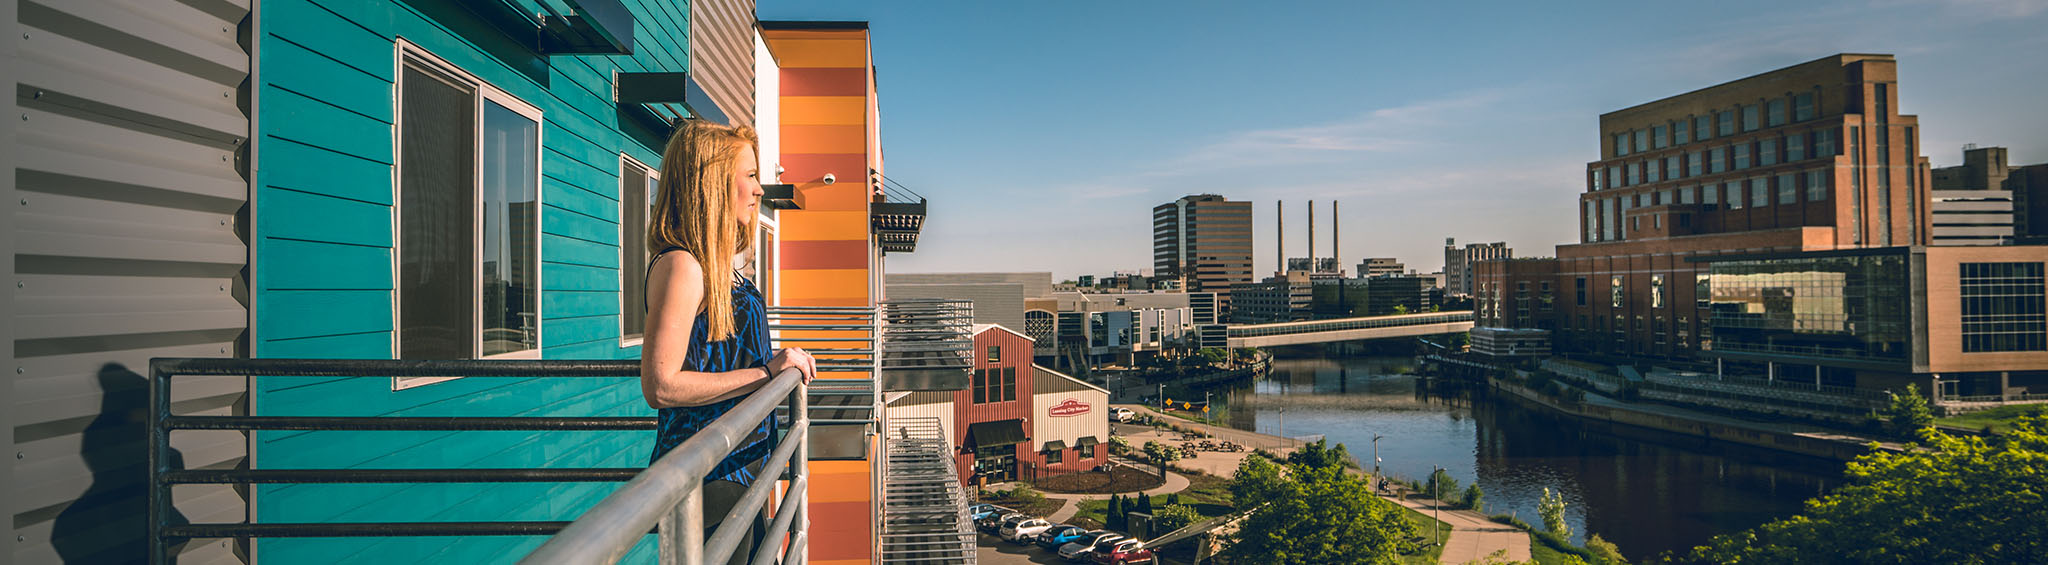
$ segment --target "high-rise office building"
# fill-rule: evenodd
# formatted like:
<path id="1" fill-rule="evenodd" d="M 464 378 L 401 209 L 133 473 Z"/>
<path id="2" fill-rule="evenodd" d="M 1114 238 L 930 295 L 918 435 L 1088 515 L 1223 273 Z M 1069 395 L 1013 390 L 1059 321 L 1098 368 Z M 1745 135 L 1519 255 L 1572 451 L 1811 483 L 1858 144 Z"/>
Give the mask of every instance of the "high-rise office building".
<path id="1" fill-rule="evenodd" d="M 2007 150 L 2003 147 L 1978 147 L 1972 145 L 1964 147 L 1964 164 L 1931 170 L 1931 184 L 1932 244 L 1937 245 L 1996 245 L 2012 243 L 2015 234 L 2014 197 L 2006 182 L 2015 170 L 2008 165 Z"/>
<path id="2" fill-rule="evenodd" d="M 1187 196 L 1153 208 L 1155 278 L 1179 280 L 1179 286 L 1187 292 L 1215 292 L 1219 316 L 1228 319 L 1231 285 L 1251 282 L 1253 233 L 1250 202 L 1230 201 L 1219 195 L 1206 194 Z"/>
<path id="3" fill-rule="evenodd" d="M 1470 244 L 1460 247 L 1455 244 L 1455 239 L 1447 237 L 1444 249 L 1445 263 L 1443 272 L 1445 277 L 1444 291 L 1447 296 L 1469 296 L 1473 293 L 1474 265 L 1487 260 L 1512 257 L 1512 251 L 1505 242 Z"/>

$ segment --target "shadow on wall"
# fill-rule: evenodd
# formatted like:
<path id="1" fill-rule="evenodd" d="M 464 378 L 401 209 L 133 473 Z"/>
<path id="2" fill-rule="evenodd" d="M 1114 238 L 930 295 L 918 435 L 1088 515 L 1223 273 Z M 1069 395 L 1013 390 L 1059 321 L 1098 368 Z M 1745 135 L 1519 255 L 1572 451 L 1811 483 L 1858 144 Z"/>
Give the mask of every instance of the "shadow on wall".
<path id="1" fill-rule="evenodd" d="M 108 363 L 97 373 L 103 401 L 98 415 L 84 429 L 82 456 L 93 478 L 89 489 L 57 515 L 51 537 L 54 548 L 65 563 L 80 564 L 147 560 L 148 491 L 147 442 L 148 379 L 118 363 Z M 167 468 L 184 469 L 182 454 L 173 448 L 165 453 Z M 172 525 L 183 525 L 190 522 L 174 508 L 169 519 Z M 168 554 L 177 555 L 188 540 L 172 540 Z"/>

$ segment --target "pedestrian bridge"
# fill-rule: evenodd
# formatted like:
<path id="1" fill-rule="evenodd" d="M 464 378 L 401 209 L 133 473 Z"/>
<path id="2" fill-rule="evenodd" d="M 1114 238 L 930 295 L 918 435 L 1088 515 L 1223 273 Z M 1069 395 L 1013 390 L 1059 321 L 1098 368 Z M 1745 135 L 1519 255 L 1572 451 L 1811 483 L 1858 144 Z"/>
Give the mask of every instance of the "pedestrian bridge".
<path id="1" fill-rule="evenodd" d="M 1422 336 L 1469 331 L 1473 327 L 1474 313 L 1468 310 L 1277 323 L 1227 326 L 1228 343 L 1230 347 L 1264 347 Z"/>

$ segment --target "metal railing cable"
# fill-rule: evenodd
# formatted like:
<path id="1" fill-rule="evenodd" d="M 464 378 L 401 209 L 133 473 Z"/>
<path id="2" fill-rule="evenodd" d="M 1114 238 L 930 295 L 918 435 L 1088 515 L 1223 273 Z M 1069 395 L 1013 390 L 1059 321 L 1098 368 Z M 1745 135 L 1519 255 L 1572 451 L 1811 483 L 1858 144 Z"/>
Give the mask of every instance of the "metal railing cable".
<path id="1" fill-rule="evenodd" d="M 638 378 L 639 360 L 447 360 L 439 361 L 284 359 L 160 358 L 150 361 L 148 463 L 149 562 L 169 563 L 169 542 L 175 539 L 446 536 L 526 536 L 604 530 L 595 539 L 612 544 L 592 544 L 588 533 L 549 541 L 526 562 L 591 562 L 615 560 L 650 532 L 658 535 L 666 554 L 662 562 L 701 563 L 706 555 L 729 556 L 737 547 L 737 535 L 713 536 L 719 546 L 708 549 L 702 541 L 701 479 L 759 423 L 782 408 L 790 423 L 787 438 L 773 454 L 761 480 L 752 485 L 730 517 L 759 511 L 780 476 L 789 480 L 772 532 L 761 539 L 782 543 L 780 554 L 795 562 L 802 562 L 806 522 L 808 398 L 799 372 L 792 370 L 778 375 L 721 418 L 648 468 L 236 469 L 168 469 L 171 432 L 188 430 L 447 431 L 501 431 L 654 430 L 653 417 L 180 416 L 172 413 L 170 387 L 177 376 L 327 377 Z M 410 483 L 533 483 L 538 482 L 626 482 L 595 509 L 661 503 L 657 506 L 584 515 L 576 521 L 441 521 L 421 522 L 171 523 L 171 488 L 183 484 L 387 484 Z M 759 556 L 779 553 L 765 548 Z"/>

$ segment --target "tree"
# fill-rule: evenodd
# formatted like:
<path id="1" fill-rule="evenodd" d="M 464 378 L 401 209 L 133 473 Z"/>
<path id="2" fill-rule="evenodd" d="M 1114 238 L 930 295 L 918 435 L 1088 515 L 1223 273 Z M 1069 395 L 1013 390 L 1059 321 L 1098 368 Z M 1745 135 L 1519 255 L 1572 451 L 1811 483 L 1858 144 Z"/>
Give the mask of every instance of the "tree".
<path id="1" fill-rule="evenodd" d="M 1433 499 L 1440 501 L 1448 500 L 1446 496 L 1456 496 L 1459 491 L 1459 482 L 1444 469 L 1438 468 L 1428 478 L 1424 487 L 1425 492 Z"/>
<path id="2" fill-rule="evenodd" d="M 1410 313 L 1410 310 L 1408 306 L 1404 304 L 1397 304 L 1393 309 L 1393 313 L 1397 315 L 1404 315 Z"/>
<path id="3" fill-rule="evenodd" d="M 2037 415 L 2017 419 L 2010 430 L 1990 438 L 1949 436 L 1927 427 L 1919 431 L 1922 448 L 1899 452 L 1875 450 L 1846 465 L 1843 485 L 1826 495 L 1808 501 L 1801 514 L 1738 533 L 1720 536 L 1682 556 L 1667 556 L 1667 561 L 1682 563 L 1806 563 L 1810 562 L 1987 564 L 1994 563 L 2048 563 L 2048 488 L 2043 488 L 2042 469 L 2048 465 L 2048 417 Z"/>
<path id="4" fill-rule="evenodd" d="M 1236 531 L 1226 534 L 1226 548 L 1221 552 L 1233 562 L 1275 565 L 1343 563 L 1399 563 L 1403 554 L 1415 550 L 1415 527 L 1395 504 L 1373 495 L 1360 477 L 1347 473 L 1341 464 L 1331 464 L 1318 465 L 1290 464 L 1288 477 L 1280 480 Z"/>
<path id="5" fill-rule="evenodd" d="M 1178 504 L 1170 504 L 1160 509 L 1154 518 L 1154 536 L 1182 529 L 1200 519 L 1200 515 L 1190 506 Z"/>
<path id="6" fill-rule="evenodd" d="M 1169 493 L 1166 498 L 1166 504 L 1171 506 L 1180 504 L 1179 496 L 1177 492 L 1173 493 Z"/>
<path id="7" fill-rule="evenodd" d="M 1178 460 L 1182 455 L 1182 451 L 1178 448 L 1153 440 L 1147 442 L 1143 449 L 1148 458 L 1159 467 L 1161 480 L 1164 480 L 1166 473 L 1166 467 L 1168 463 Z"/>
<path id="8" fill-rule="evenodd" d="M 1138 512 L 1143 513 L 1148 515 L 1153 513 L 1153 505 L 1151 496 L 1140 493 L 1139 498 Z"/>
<path id="9" fill-rule="evenodd" d="M 1113 494 L 1108 505 L 1104 521 L 1105 528 L 1120 531 L 1125 530 L 1125 500 L 1121 494 Z"/>
<path id="10" fill-rule="evenodd" d="M 1277 497 L 1286 487 L 1286 480 L 1283 476 L 1281 467 L 1261 457 L 1246 457 L 1234 475 L 1230 487 L 1232 499 L 1237 507 L 1243 509 L 1253 508 Z"/>
<path id="11" fill-rule="evenodd" d="M 1461 505 L 1466 508 L 1478 512 L 1484 512 L 1484 492 L 1475 481 L 1466 488 L 1462 496 Z"/>
<path id="12" fill-rule="evenodd" d="M 1311 468 L 1323 468 L 1330 467 L 1341 468 L 1350 464 L 1351 458 L 1345 446 L 1339 444 L 1333 448 L 1327 448 L 1326 439 L 1319 439 L 1288 455 L 1287 460 L 1290 466 L 1303 466 Z"/>
<path id="13" fill-rule="evenodd" d="M 1919 430 L 1933 425 L 1933 417 L 1926 399 L 1919 394 L 1915 385 L 1907 384 L 1904 394 L 1894 394 L 1890 405 L 1887 410 L 1887 417 L 1892 433 L 1900 437 L 1913 438 Z"/>
<path id="14" fill-rule="evenodd" d="M 1225 349 L 1219 348 L 1202 348 L 1196 352 L 1195 357 L 1205 364 L 1212 365 L 1219 365 L 1225 362 L 1228 357 L 1228 353 Z"/>
<path id="15" fill-rule="evenodd" d="M 1616 545 L 1605 540 L 1596 533 L 1590 535 L 1585 543 L 1585 548 L 1605 563 L 1609 565 L 1620 565 L 1628 563 Z"/>
<path id="16" fill-rule="evenodd" d="M 1539 513 L 1543 521 L 1546 530 L 1562 538 L 1568 539 L 1572 534 L 1570 525 L 1566 522 L 1565 515 L 1566 503 L 1563 499 L 1561 490 L 1554 492 L 1546 486 L 1539 501 Z"/>

